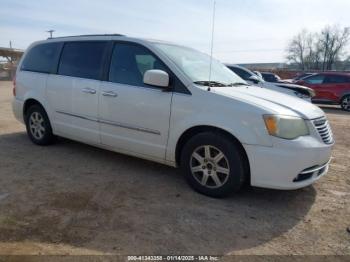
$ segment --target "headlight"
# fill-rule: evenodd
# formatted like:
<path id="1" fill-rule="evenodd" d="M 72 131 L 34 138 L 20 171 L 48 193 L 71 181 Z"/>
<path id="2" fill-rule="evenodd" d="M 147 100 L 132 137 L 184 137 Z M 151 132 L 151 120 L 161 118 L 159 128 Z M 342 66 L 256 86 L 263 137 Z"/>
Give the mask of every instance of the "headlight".
<path id="1" fill-rule="evenodd" d="M 304 119 L 297 117 L 278 115 L 265 115 L 263 116 L 265 123 L 266 127 L 270 135 L 285 139 L 293 139 L 297 138 L 301 136 L 304 136 L 309 134 L 309 130 L 306 124 Z"/>

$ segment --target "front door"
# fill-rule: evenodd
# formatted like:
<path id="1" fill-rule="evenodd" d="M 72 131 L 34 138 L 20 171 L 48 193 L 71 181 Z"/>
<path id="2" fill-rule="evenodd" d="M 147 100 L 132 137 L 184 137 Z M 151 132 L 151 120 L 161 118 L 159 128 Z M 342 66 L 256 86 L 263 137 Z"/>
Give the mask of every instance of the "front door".
<path id="1" fill-rule="evenodd" d="M 313 97 L 313 100 L 318 100 L 320 101 L 327 100 L 327 98 L 325 95 L 325 88 L 327 88 L 325 84 L 324 85 L 325 76 L 321 74 L 316 74 L 318 75 L 315 75 L 308 77 L 301 81 L 301 84 L 306 86 L 309 87 L 315 91 L 315 97 Z"/>
<path id="2" fill-rule="evenodd" d="M 114 45 L 110 66 L 108 81 L 102 83 L 99 104 L 99 109 L 101 140 L 102 144 L 114 147 L 119 151 L 123 151 L 132 154 L 142 155 L 157 159 L 164 159 L 165 155 L 168 136 L 172 92 L 166 92 L 160 88 L 145 85 L 143 82 L 143 76 L 146 71 L 152 69 L 159 69 L 167 71 L 163 63 L 151 52 L 146 48 L 140 45 L 126 42 L 122 43 L 119 42 Z"/>

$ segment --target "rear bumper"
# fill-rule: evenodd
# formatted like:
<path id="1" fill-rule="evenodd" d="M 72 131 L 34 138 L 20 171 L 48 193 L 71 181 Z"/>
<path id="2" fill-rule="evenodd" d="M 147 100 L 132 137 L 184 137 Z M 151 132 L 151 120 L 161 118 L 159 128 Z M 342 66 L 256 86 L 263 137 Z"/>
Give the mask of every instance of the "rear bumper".
<path id="1" fill-rule="evenodd" d="M 24 102 L 23 101 L 16 98 L 14 98 L 12 102 L 12 108 L 14 115 L 16 119 L 24 124 L 23 109 Z"/>
<path id="2" fill-rule="evenodd" d="M 267 147 L 251 145 L 244 145 L 249 159 L 251 172 L 251 186 L 275 189 L 288 190 L 298 189 L 310 185 L 327 173 L 331 156 L 332 145 L 327 145 L 312 137 L 308 136 L 299 138 L 295 141 L 291 141 L 278 139 L 278 143 L 274 143 L 274 147 Z"/>

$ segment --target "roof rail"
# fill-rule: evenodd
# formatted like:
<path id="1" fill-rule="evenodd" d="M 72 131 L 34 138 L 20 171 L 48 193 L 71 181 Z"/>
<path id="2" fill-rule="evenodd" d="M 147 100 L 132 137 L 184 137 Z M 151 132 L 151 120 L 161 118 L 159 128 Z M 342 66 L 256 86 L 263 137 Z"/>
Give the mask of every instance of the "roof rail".
<path id="1" fill-rule="evenodd" d="M 50 37 L 46 39 L 53 39 L 66 38 L 79 37 L 83 37 L 98 36 L 124 36 L 126 35 L 118 34 L 88 34 L 84 35 L 77 35 L 69 36 L 53 37 L 52 38 Z"/>

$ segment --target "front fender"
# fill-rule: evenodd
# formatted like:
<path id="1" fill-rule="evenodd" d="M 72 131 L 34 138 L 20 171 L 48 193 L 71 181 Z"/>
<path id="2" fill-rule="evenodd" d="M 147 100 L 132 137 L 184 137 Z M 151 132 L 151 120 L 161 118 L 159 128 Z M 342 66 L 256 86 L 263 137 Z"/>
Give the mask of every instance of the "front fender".
<path id="1" fill-rule="evenodd" d="M 259 114 L 255 111 L 243 106 L 236 106 L 236 111 L 232 109 L 232 106 L 224 106 L 225 102 L 221 107 L 217 106 L 211 110 L 207 110 L 208 107 L 204 107 L 199 111 L 191 108 L 193 105 L 187 99 L 182 97 L 178 100 L 174 97 L 172 114 L 171 117 L 167 151 L 166 158 L 169 161 L 175 162 L 176 156 L 176 150 L 177 144 L 181 136 L 188 130 L 194 127 L 205 126 L 209 126 L 221 129 L 233 135 L 240 143 L 249 145 L 272 146 L 272 141 L 267 131 L 261 114 Z"/>

